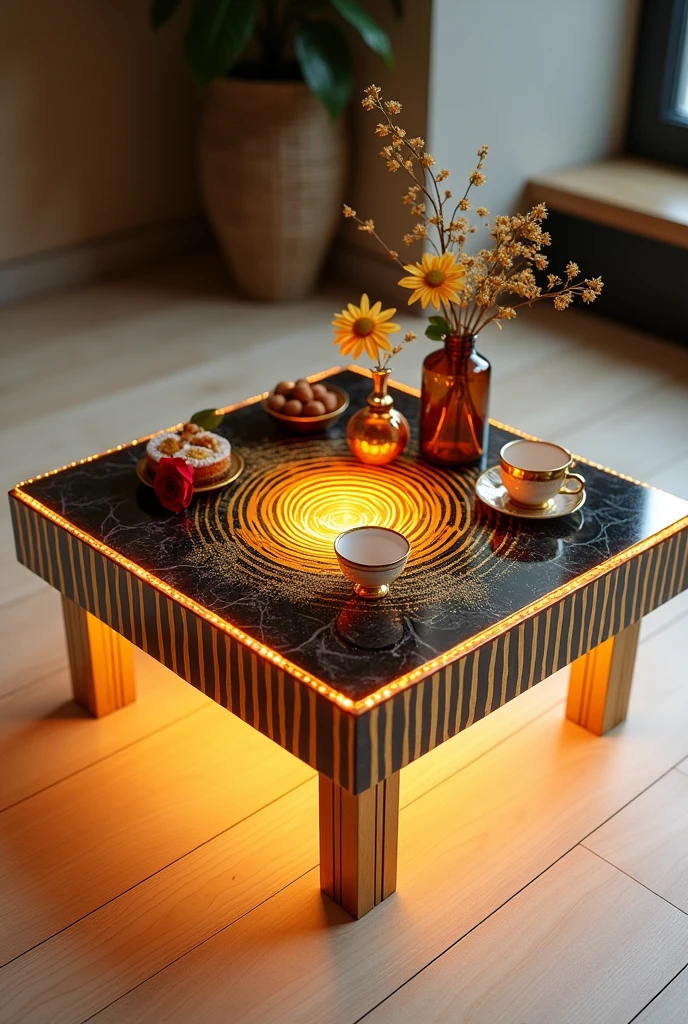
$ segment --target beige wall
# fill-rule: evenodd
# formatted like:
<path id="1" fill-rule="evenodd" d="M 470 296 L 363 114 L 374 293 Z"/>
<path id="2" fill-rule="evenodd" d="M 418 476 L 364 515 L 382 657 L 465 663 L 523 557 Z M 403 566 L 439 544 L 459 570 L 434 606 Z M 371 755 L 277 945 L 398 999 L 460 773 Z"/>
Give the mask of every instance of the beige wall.
<path id="1" fill-rule="evenodd" d="M 474 165 L 477 146 L 486 143 L 491 147 L 486 166 L 487 183 L 476 195 L 493 212 L 510 212 L 520 201 L 524 184 L 532 175 L 598 159 L 616 150 L 621 142 L 635 32 L 636 0 L 491 0 L 433 0 L 429 121 L 431 146 L 439 164 L 451 168 L 455 186 L 464 180 Z"/>
<path id="2" fill-rule="evenodd" d="M 521 205 L 524 186 L 532 175 L 597 159 L 615 151 L 621 143 L 635 35 L 637 0 L 478 0 L 413 0 L 402 23 L 393 21 L 388 0 L 374 0 L 372 10 L 394 38 L 396 71 L 385 73 L 373 55 L 358 48 L 358 91 L 372 81 L 383 86 L 386 95 L 400 99 L 405 106 L 399 121 L 412 133 L 425 137 L 439 165 L 452 169 L 451 184 L 457 192 L 475 163 L 476 149 L 485 142 L 491 147 L 486 167 L 487 183 L 476 197 L 493 212 L 509 212 Z M 379 155 L 382 143 L 373 133 L 376 117 L 361 110 L 358 96 L 352 112 L 354 164 L 349 200 L 361 217 L 372 217 L 387 243 L 415 259 L 418 247 L 407 250 L 400 239 L 413 222 L 399 200 L 407 180 L 400 173 L 389 175 Z M 398 302 L 397 271 L 373 240 L 346 223 L 340 234 L 334 267 L 352 282 Z"/>
<path id="3" fill-rule="evenodd" d="M 0 9 L 0 262 L 187 215 L 199 209 L 194 169 L 194 141 L 197 95 L 180 55 L 181 18 L 156 35 L 147 28 L 147 0 L 5 0 Z M 403 121 L 410 131 L 428 137 L 439 162 L 452 167 L 457 182 L 470 170 L 478 144 L 489 142 L 488 183 L 480 197 L 493 211 L 514 207 L 530 175 L 600 157 L 619 145 L 635 19 L 635 0 L 579 0 L 574 4 L 544 0 L 409 0 L 404 21 L 394 20 L 389 0 L 369 0 L 370 11 L 388 28 L 395 47 L 396 71 L 386 72 L 379 59 L 354 38 L 358 69 L 357 96 L 351 113 L 354 159 L 348 200 L 362 216 L 373 216 L 383 237 L 399 249 L 409 210 L 399 203 L 405 185 L 401 175 L 389 175 L 379 155 L 380 141 L 373 133 L 375 118 L 360 109 L 361 89 L 373 80 L 404 104 Z M 396 272 L 372 240 L 345 222 L 340 235 L 337 265 L 364 282 L 379 269 L 379 281 L 393 281 Z"/>
<path id="4" fill-rule="evenodd" d="M 408 0 L 405 18 L 400 21 L 393 17 L 389 0 L 371 0 L 366 7 L 388 31 L 394 45 L 395 69 L 387 72 L 379 58 L 353 38 L 357 65 L 357 87 L 350 116 L 353 142 L 353 158 L 352 177 L 347 200 L 362 218 L 372 218 L 381 237 L 393 248 L 403 249 L 401 238 L 405 231 L 408 207 L 402 206 L 401 197 L 406 189 L 406 179 L 399 173 L 391 175 L 379 154 L 384 142 L 373 133 L 379 117 L 362 109 L 360 102 L 365 86 L 372 83 L 380 85 L 386 97 L 398 99 L 403 105 L 403 114 L 400 119 L 413 135 L 427 135 L 430 34 L 432 0 Z M 363 287 L 383 289 L 386 294 L 399 276 L 388 256 L 370 236 L 356 230 L 351 221 L 345 221 L 340 232 L 336 265 L 349 279 Z"/>
<path id="5" fill-rule="evenodd" d="M 0 262 L 189 214 L 198 209 L 193 157 L 196 93 L 180 57 L 180 22 L 154 35 L 147 26 L 147 0 L 5 0 L 0 7 Z"/>

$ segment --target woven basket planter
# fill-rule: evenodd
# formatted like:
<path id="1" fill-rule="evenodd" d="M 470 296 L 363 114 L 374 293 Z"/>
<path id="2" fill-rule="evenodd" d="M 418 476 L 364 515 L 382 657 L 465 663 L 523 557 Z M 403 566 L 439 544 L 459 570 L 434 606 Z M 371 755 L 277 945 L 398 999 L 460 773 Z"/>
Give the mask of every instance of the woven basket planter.
<path id="1" fill-rule="evenodd" d="M 305 296 L 313 289 L 339 222 L 348 169 L 348 148 L 345 121 L 332 122 L 326 111 L 303 83 L 250 81 L 232 78 L 217 80 L 207 89 L 200 138 L 200 167 L 202 188 L 207 211 L 236 283 L 248 297 L 266 300 L 296 299 Z"/>

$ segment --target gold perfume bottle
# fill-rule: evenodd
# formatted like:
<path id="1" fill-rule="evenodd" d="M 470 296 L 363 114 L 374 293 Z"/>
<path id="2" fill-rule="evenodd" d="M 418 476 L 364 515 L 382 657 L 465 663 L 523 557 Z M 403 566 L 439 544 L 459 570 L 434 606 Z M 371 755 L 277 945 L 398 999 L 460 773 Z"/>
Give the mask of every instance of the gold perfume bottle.
<path id="1" fill-rule="evenodd" d="M 361 462 L 371 465 L 386 465 L 395 460 L 406 449 L 410 436 L 409 424 L 402 413 L 394 407 L 394 401 L 387 391 L 387 384 L 390 373 L 389 369 L 372 371 L 374 388 L 367 400 L 367 406 L 355 413 L 350 419 L 347 426 L 347 441 L 352 452 Z"/>

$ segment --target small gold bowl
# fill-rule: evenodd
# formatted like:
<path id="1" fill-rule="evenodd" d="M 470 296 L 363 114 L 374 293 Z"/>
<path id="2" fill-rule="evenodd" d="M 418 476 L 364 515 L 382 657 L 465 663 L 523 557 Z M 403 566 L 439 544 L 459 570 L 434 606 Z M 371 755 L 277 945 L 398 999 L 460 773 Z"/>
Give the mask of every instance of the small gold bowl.
<path id="1" fill-rule="evenodd" d="M 333 423 L 346 411 L 349 405 L 349 396 L 344 390 L 334 385 L 326 384 L 327 389 L 337 394 L 339 398 L 339 404 L 335 410 L 318 416 L 310 417 L 285 415 L 269 408 L 267 398 L 263 399 L 262 404 L 263 409 L 275 420 L 288 429 L 298 433 L 313 433 L 327 429 Z"/>

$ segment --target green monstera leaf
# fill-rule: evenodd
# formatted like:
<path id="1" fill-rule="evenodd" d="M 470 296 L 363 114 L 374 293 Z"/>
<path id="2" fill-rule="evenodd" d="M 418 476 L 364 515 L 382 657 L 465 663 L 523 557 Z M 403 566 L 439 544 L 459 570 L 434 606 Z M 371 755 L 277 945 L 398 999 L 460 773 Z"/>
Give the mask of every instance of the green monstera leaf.
<path id="1" fill-rule="evenodd" d="M 393 56 L 391 43 L 388 35 L 355 0 L 330 0 L 332 5 L 346 21 L 357 30 L 368 47 L 382 57 L 387 67 L 393 67 Z"/>
<path id="2" fill-rule="evenodd" d="M 350 99 L 354 85 L 354 67 L 348 43 L 342 32 L 332 22 L 309 20 L 298 23 L 295 32 L 295 52 L 304 79 L 311 90 L 326 107 L 333 119 L 339 117 Z"/>
<path id="3" fill-rule="evenodd" d="M 184 43 L 186 57 L 197 81 L 203 86 L 215 78 L 226 74 L 237 61 L 250 41 L 256 26 L 259 11 L 258 0 L 195 0 L 193 5 Z"/>

